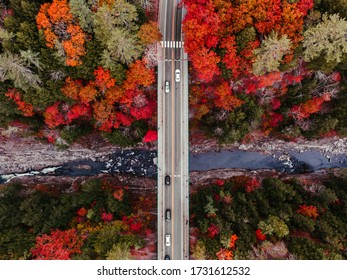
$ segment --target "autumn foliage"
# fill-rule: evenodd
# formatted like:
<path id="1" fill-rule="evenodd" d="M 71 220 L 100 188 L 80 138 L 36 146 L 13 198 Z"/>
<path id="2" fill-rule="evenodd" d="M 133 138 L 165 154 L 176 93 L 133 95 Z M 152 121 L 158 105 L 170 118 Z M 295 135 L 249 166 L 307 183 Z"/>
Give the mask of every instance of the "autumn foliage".
<path id="1" fill-rule="evenodd" d="M 282 95 L 290 81 L 285 82 L 285 78 L 280 71 L 270 72 L 258 77 L 254 76 L 252 67 L 256 60 L 255 50 L 259 50 L 265 38 L 275 32 L 279 38 L 286 36 L 290 42 L 289 49 L 279 63 L 285 64 L 289 63 L 293 57 L 294 50 L 303 39 L 301 34 L 305 18 L 309 10 L 313 9 L 313 0 L 292 1 L 282 0 L 242 0 L 238 1 L 218 0 L 183 0 L 188 13 L 183 21 L 185 50 L 188 54 L 192 66 L 191 73 L 192 82 L 190 91 L 191 95 L 190 104 L 195 119 L 199 120 L 215 108 L 231 111 L 243 105 L 244 101 L 239 98 L 241 93 L 252 94 L 257 94 L 261 91 L 265 95 L 267 88 L 271 88 L 273 93 L 272 98 L 264 97 L 269 104 L 276 94 Z M 264 118 L 265 123 L 263 127 L 265 134 L 270 132 L 269 127 L 278 125 L 281 121 L 281 116 L 276 112 L 268 111 Z M 283 92 L 279 86 L 274 87 L 280 80 L 283 87 Z M 279 108 L 280 104 L 278 101 L 274 106 L 275 110 Z"/>
<path id="2" fill-rule="evenodd" d="M 81 117 L 90 118 L 91 114 L 91 109 L 89 106 L 82 103 L 77 103 L 71 106 L 64 104 L 60 102 L 57 102 L 52 105 L 46 108 L 45 112 L 43 114 L 45 121 L 49 128 L 54 128 L 63 125 L 69 125 L 72 121 Z"/>
<path id="3" fill-rule="evenodd" d="M 60 107 L 59 109 L 60 104 L 58 101 L 51 106 L 47 107 L 43 115 L 44 115 L 45 119 L 45 123 L 47 124 L 49 128 L 53 128 L 61 125 L 66 124 L 65 116 L 60 111 Z"/>
<path id="4" fill-rule="evenodd" d="M 111 222 L 113 219 L 113 215 L 114 214 L 110 213 L 103 212 L 101 216 L 101 219 L 106 223 Z"/>
<path id="5" fill-rule="evenodd" d="M 151 130 L 149 130 L 146 134 L 143 139 L 143 142 L 152 142 L 157 140 L 158 135 L 157 131 Z"/>
<path id="6" fill-rule="evenodd" d="M 262 241 L 266 240 L 266 235 L 262 233 L 261 229 L 257 229 L 255 232 L 255 233 L 257 240 Z"/>
<path id="7" fill-rule="evenodd" d="M 299 105 L 295 105 L 291 110 L 291 114 L 294 119 L 299 120 L 308 118 L 311 114 L 315 113 L 321 110 L 322 108 L 323 103 L 327 101 L 330 101 L 330 97 L 329 94 L 323 94 L 322 96 L 318 97 L 314 97 L 304 103 Z"/>
<path id="8" fill-rule="evenodd" d="M 250 178 L 246 180 L 244 187 L 245 187 L 245 191 L 248 193 L 249 193 L 255 190 L 255 189 L 260 187 L 261 185 L 259 181 L 255 178 Z"/>
<path id="9" fill-rule="evenodd" d="M 139 33 L 138 31 L 138 36 L 140 40 L 143 44 L 152 44 L 161 40 L 162 36 L 157 26 L 157 23 L 153 21 L 149 21 L 148 23 L 143 24 L 140 28 Z"/>
<path id="10" fill-rule="evenodd" d="M 208 228 L 207 230 L 207 234 L 209 238 L 213 238 L 219 234 L 220 230 L 215 224 L 211 224 Z"/>
<path id="11" fill-rule="evenodd" d="M 259 1 L 249 0 L 232 1 L 224 0 L 183 0 L 188 12 L 183 21 L 183 25 L 185 49 L 191 62 L 190 108 L 195 120 L 200 120 L 203 116 L 218 110 L 232 111 L 246 103 L 239 97 L 243 94 L 257 95 L 260 105 L 270 104 L 275 99 L 272 110 L 267 109 L 264 113 L 262 129 L 266 136 L 283 121 L 283 115 L 273 111 L 280 108 L 281 103 L 278 97 L 286 93 L 288 85 L 299 83 L 302 78 L 301 74 L 296 76 L 284 74 L 278 71 L 268 72 L 260 76 L 255 76 L 253 72 L 253 66 L 257 58 L 255 50 L 259 50 L 265 38 L 275 32 L 279 38 L 285 35 L 290 42 L 289 49 L 279 63 L 286 64 L 292 60 L 294 51 L 303 39 L 301 34 L 305 18 L 309 10 L 313 8 L 313 0 L 288 1 L 284 0 L 263 0 Z"/>
<path id="12" fill-rule="evenodd" d="M 85 47 L 84 47 L 86 36 L 74 17 L 71 12 L 67 0 L 55 0 L 51 3 L 43 3 L 37 16 L 36 21 L 39 30 L 43 30 L 47 47 L 52 48 L 59 48 L 58 43 L 62 45 L 66 58 L 66 66 L 76 66 L 82 64 L 81 58 L 85 53 Z"/>
<path id="13" fill-rule="evenodd" d="M 300 205 L 299 210 L 298 208 L 297 213 L 301 214 L 301 215 L 315 219 L 319 216 L 318 210 L 316 206 L 308 205 Z"/>
<path id="14" fill-rule="evenodd" d="M 30 117 L 34 115 L 34 109 L 32 105 L 27 103 L 23 101 L 20 94 L 16 89 L 12 88 L 11 88 L 4 94 L 8 97 L 13 100 L 16 104 L 18 108 L 18 110 L 22 112 L 25 117 Z"/>
<path id="15" fill-rule="evenodd" d="M 36 238 L 36 242 L 35 246 L 31 251 L 33 259 L 42 260 L 69 260 L 75 254 L 81 253 L 81 248 L 83 244 L 83 237 L 77 234 L 77 231 L 74 229 L 63 231 L 57 229 L 53 231 L 49 234 L 45 234 Z"/>
<path id="16" fill-rule="evenodd" d="M 236 97 L 232 92 L 232 89 L 229 84 L 225 81 L 223 81 L 216 85 L 215 90 L 210 92 L 214 92 L 214 105 L 219 108 L 225 109 L 226 110 L 230 110 L 238 107 L 242 105 L 243 101 Z"/>
<path id="17" fill-rule="evenodd" d="M 77 215 L 81 217 L 83 217 L 89 212 L 83 207 L 81 208 L 77 211 Z"/>
<path id="18" fill-rule="evenodd" d="M 129 66 L 129 70 L 127 72 L 127 78 L 125 82 L 124 83 L 124 89 L 127 90 L 133 90 L 137 88 L 142 86 L 145 87 L 151 85 L 155 80 L 155 73 L 153 69 L 149 69 L 146 67 L 146 63 L 142 60 L 137 60 Z"/>
<path id="19" fill-rule="evenodd" d="M 190 0 L 185 0 L 184 3 L 187 8 L 188 13 L 183 22 L 183 28 L 185 35 L 185 48 L 196 71 L 198 79 L 208 82 L 221 74 L 221 70 L 219 62 L 223 62 L 227 69 L 231 70 L 234 78 L 251 74 L 251 68 L 253 56 L 253 50 L 259 47 L 260 43 L 256 36 L 250 37 L 244 42 L 242 50 L 237 43 L 242 39 L 240 34 L 247 32 L 247 28 L 253 26 L 258 34 L 262 36 L 267 35 L 272 31 L 278 32 L 279 36 L 287 35 L 292 42 L 294 49 L 302 39 L 301 32 L 304 18 L 309 10 L 313 8 L 313 0 L 302 0 L 297 3 L 290 3 L 285 0 L 263 0 L 259 1 L 249 0 L 234 1 L 232 2 L 224 0 L 206 0 L 202 1 Z M 292 55 L 287 55 L 286 62 L 290 61 Z"/>
<path id="20" fill-rule="evenodd" d="M 133 215 L 131 216 L 123 216 L 122 220 L 125 225 L 127 225 L 130 231 L 135 233 L 139 233 L 143 226 L 140 219 L 137 217 Z"/>
<path id="21" fill-rule="evenodd" d="M 238 240 L 238 236 L 236 234 L 232 234 L 230 238 L 230 242 L 229 247 L 231 249 L 235 248 L 236 241 Z"/>
<path id="22" fill-rule="evenodd" d="M 223 248 L 221 248 L 220 251 L 217 252 L 216 255 L 219 261 L 220 260 L 232 260 L 233 258 L 233 254 L 232 250 Z"/>
<path id="23" fill-rule="evenodd" d="M 73 120 L 83 118 L 87 119 L 92 117 L 96 126 L 99 130 L 109 132 L 122 126 L 127 127 L 131 126 L 135 120 L 142 120 L 150 119 L 153 115 L 156 109 L 156 103 L 153 99 L 153 95 L 147 95 L 145 88 L 151 85 L 155 80 L 154 70 L 146 68 L 144 61 L 137 61 L 128 67 L 127 78 L 121 86 L 117 85 L 109 70 L 99 66 L 94 72 L 95 79 L 87 82 L 80 79 L 73 80 L 71 77 L 67 77 L 64 85 L 61 89 L 65 96 L 75 101 L 75 105 L 70 105 L 58 102 L 47 108 L 44 114 L 46 124 L 51 128 L 63 125 L 69 125 Z"/>

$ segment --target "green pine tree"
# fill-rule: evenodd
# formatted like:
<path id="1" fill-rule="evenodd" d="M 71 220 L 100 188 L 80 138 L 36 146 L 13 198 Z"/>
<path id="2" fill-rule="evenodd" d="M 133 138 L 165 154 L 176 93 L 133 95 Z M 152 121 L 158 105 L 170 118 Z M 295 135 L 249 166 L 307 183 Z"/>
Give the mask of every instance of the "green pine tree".
<path id="1" fill-rule="evenodd" d="M 93 14 L 85 0 L 70 0 L 69 4 L 71 13 L 73 14 L 75 18 L 77 18 L 81 27 L 85 32 L 92 33 L 93 29 Z"/>
<path id="2" fill-rule="evenodd" d="M 316 26 L 310 28 L 304 32 L 304 38 L 303 43 L 304 51 L 303 55 L 305 61 L 309 62 L 315 59 L 320 58 L 332 68 L 342 62 L 346 61 L 347 49 L 347 42 L 346 38 L 347 30 L 347 21 L 336 14 L 328 16 L 327 14 L 324 14 L 322 18 L 322 22 Z"/>
<path id="3" fill-rule="evenodd" d="M 32 88 L 40 89 L 42 82 L 39 77 L 34 70 L 41 70 L 41 68 L 38 59 L 38 54 L 34 53 L 30 51 L 22 51 L 21 55 L 15 54 L 7 51 L 0 55 L 0 81 L 3 82 L 9 80 L 13 82 L 14 86 L 25 91 Z"/>
<path id="4" fill-rule="evenodd" d="M 261 46 L 255 50 L 254 49 L 254 54 L 256 58 L 255 62 L 253 65 L 253 73 L 256 75 L 262 75 L 268 72 L 277 71 L 280 65 L 284 55 L 288 54 L 291 49 L 291 42 L 289 38 L 285 35 L 278 39 L 278 34 L 273 31 L 270 35 L 263 40 Z"/>
<path id="5" fill-rule="evenodd" d="M 103 47 L 105 48 L 102 55 L 102 65 L 106 68 L 111 69 L 114 63 L 120 62 L 128 64 L 140 56 L 143 50 L 138 41 L 136 34 L 138 27 L 136 23 L 138 16 L 136 11 L 136 7 L 123 0 L 118 0 L 110 7 L 107 5 L 100 6 L 94 16 L 94 30 L 96 39 L 100 42 Z"/>

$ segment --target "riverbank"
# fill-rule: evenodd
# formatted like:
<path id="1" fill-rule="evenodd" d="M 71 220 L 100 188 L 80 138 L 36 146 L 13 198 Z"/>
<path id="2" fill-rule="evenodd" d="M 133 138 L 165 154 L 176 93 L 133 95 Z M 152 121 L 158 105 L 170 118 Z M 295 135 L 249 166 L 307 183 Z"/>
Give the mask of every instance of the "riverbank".
<path id="1" fill-rule="evenodd" d="M 30 132 L 26 128 L 16 127 L 9 127 L 6 129 L 0 127 L 0 174 L 20 173 L 32 170 L 40 170 L 46 167 L 54 166 L 58 166 L 71 161 L 80 161 L 84 160 L 99 161 L 107 161 L 109 155 L 123 148 L 112 144 L 98 134 L 95 134 L 83 137 L 65 149 L 59 148 L 59 146 L 52 144 L 33 136 L 30 136 Z M 139 143 L 137 146 L 128 148 L 150 151 L 148 150 L 155 150 L 156 146 L 152 144 Z"/>
<path id="2" fill-rule="evenodd" d="M 137 195 L 145 195 L 156 196 L 157 182 L 156 178 L 150 178 L 124 174 L 101 174 L 93 176 L 68 176 L 64 175 L 60 176 L 25 176 L 13 179 L 9 183 L 11 184 L 17 182 L 26 187 L 30 188 L 31 186 L 44 184 L 58 186 L 64 186 L 66 192 L 73 191 L 74 186 L 92 178 L 97 179 L 105 179 L 113 181 L 115 184 L 128 185 L 131 192 Z M 256 178 L 260 180 L 266 177 L 274 177 L 282 179 L 297 178 L 301 180 L 305 179 L 312 181 L 318 179 L 326 178 L 331 174 L 339 175 L 344 173 L 347 174 L 347 168 L 338 168 L 334 169 L 321 169 L 312 173 L 296 174 L 290 174 L 284 173 L 271 169 L 252 170 L 240 169 L 217 169 L 205 171 L 191 171 L 189 174 L 190 191 L 194 191 L 197 186 L 205 186 L 215 182 L 217 180 L 226 180 L 233 177 L 246 176 Z"/>
<path id="3" fill-rule="evenodd" d="M 281 179 L 286 180 L 295 178 L 301 181 L 305 180 L 310 182 L 319 181 L 323 179 L 327 179 L 331 174 L 338 176 L 345 174 L 347 174 L 347 168 L 337 168 L 335 169 L 321 169 L 316 171 L 312 173 L 296 174 L 290 174 L 279 172 L 275 170 L 266 169 L 258 170 L 232 169 L 220 169 L 205 171 L 194 171 L 190 172 L 190 191 L 193 192 L 198 188 L 207 186 L 213 184 L 218 180 L 227 180 L 233 177 L 247 176 L 253 178 L 255 178 L 260 181 L 266 177 L 272 177 Z"/>
<path id="4" fill-rule="evenodd" d="M 296 151 L 301 153 L 307 151 L 316 151 L 328 157 L 332 155 L 347 154 L 347 138 L 329 137 L 313 140 L 298 139 L 295 141 L 286 141 L 277 139 L 265 138 L 247 143 L 219 144 L 216 140 L 207 138 L 200 135 L 196 135 L 190 139 L 190 152 L 193 154 L 199 154 L 209 152 L 217 152 L 223 150 L 233 150 L 237 149 L 247 151 L 259 152 L 268 155 L 273 155 L 277 153 L 284 152 L 291 150 Z"/>
<path id="5" fill-rule="evenodd" d="M 91 135 L 87 137 L 83 137 L 65 149 L 61 149 L 55 145 L 39 140 L 32 136 L 27 136 L 29 132 L 22 128 L 14 127 L 5 129 L 0 129 L 0 174 L 21 173 L 34 170 L 38 171 L 44 168 L 55 166 L 59 166 L 69 162 L 87 161 L 94 162 L 107 162 L 112 155 L 122 150 L 119 146 L 113 145 L 103 138 L 97 135 Z M 244 166 L 231 166 L 211 167 L 211 169 L 222 168 L 226 167 L 234 169 L 240 168 L 251 169 L 257 169 L 266 155 L 268 161 L 279 162 L 287 166 L 290 172 L 293 155 L 300 160 L 303 158 L 311 165 L 325 168 L 335 160 L 339 161 L 336 156 L 347 156 L 347 138 L 341 138 L 333 137 L 310 141 L 304 140 L 299 140 L 295 142 L 286 142 L 282 140 L 271 139 L 252 142 L 253 143 L 238 143 L 226 145 L 219 145 L 216 141 L 200 137 L 190 139 L 190 152 L 192 157 L 208 153 L 219 152 L 235 151 L 241 154 L 244 152 L 254 152 L 258 153 L 259 164 L 253 168 L 248 168 Z M 127 149 L 146 151 L 155 151 L 157 146 L 153 143 L 149 144 L 140 143 L 134 147 L 122 148 Z M 248 162 L 252 154 L 241 155 L 248 158 Z M 310 157 L 315 158 L 316 162 L 311 162 Z M 270 165 L 261 168 L 271 168 L 274 166 Z M 337 167 L 333 165 L 330 167 Z"/>

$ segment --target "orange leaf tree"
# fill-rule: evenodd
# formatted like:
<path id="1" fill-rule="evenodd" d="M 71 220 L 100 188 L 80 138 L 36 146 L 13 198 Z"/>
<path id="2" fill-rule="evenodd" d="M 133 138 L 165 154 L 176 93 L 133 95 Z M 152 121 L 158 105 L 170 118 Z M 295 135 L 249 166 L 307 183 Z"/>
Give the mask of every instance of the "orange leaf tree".
<path id="1" fill-rule="evenodd" d="M 162 36 L 157 26 L 157 23 L 153 21 L 149 21 L 149 22 L 144 24 L 141 26 L 137 35 L 142 43 L 146 45 L 151 44 L 152 44 L 161 40 Z"/>
<path id="2" fill-rule="evenodd" d="M 132 90 L 138 87 L 145 86 L 143 87 L 149 86 L 154 83 L 155 79 L 155 74 L 153 69 L 147 69 L 145 61 L 141 60 L 137 60 L 129 66 L 129 70 L 127 72 L 127 78 L 123 85 L 124 89 L 128 90 Z"/>
<path id="3" fill-rule="evenodd" d="M 315 219 L 319 216 L 318 211 L 316 206 L 308 205 L 310 206 L 305 205 L 301 205 L 297 211 L 297 213 L 301 214 L 301 215 L 309 217 Z"/>
<path id="4" fill-rule="evenodd" d="M 322 106 L 325 101 L 329 101 L 330 99 L 329 95 L 323 95 L 319 97 L 314 97 L 311 99 L 302 104 L 293 106 L 290 111 L 289 113 L 294 119 L 299 120 L 308 118 L 312 114 L 318 112 L 322 109 Z"/>
<path id="5" fill-rule="evenodd" d="M 233 258 L 233 254 L 232 250 L 227 249 L 223 248 L 221 248 L 220 251 L 217 252 L 216 255 L 219 261 L 220 260 L 232 260 Z"/>
<path id="6" fill-rule="evenodd" d="M 36 18 L 36 22 L 39 30 L 43 30 L 47 47 L 52 48 L 56 47 L 59 48 L 58 43 L 62 45 L 66 58 L 65 62 L 67 66 L 76 66 L 82 64 L 81 58 L 85 53 L 85 49 L 84 45 L 86 37 L 81 27 L 76 22 L 70 10 L 67 0 L 53 0 L 53 3 L 45 3 L 42 5 Z"/>

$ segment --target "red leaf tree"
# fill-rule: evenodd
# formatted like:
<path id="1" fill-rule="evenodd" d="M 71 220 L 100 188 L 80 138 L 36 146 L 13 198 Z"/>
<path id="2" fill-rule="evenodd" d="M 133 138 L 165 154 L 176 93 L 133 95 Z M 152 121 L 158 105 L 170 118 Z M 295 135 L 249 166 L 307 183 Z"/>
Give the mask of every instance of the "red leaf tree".
<path id="1" fill-rule="evenodd" d="M 255 232 L 257 240 L 262 241 L 266 240 L 266 235 L 262 233 L 261 229 L 257 229 Z"/>
<path id="2" fill-rule="evenodd" d="M 50 128 L 54 128 L 61 125 L 66 124 L 65 116 L 61 113 L 59 108 L 60 104 L 60 102 L 57 102 L 52 105 L 46 108 L 45 113 L 44 111 L 43 115 L 45 119 L 45 122 L 48 126 Z"/>
<path id="3" fill-rule="evenodd" d="M 65 95 L 77 103 L 68 106 L 68 103 L 58 102 L 47 108 L 44 114 L 46 124 L 51 128 L 69 124 L 76 119 L 81 118 L 93 118 L 95 127 L 102 131 L 110 132 L 121 127 L 130 127 L 135 120 L 146 120 L 150 121 L 154 114 L 156 109 L 156 97 L 148 88 L 155 82 L 155 74 L 153 69 L 147 68 L 144 61 L 138 60 L 129 66 L 125 82 L 120 86 L 116 84 L 116 80 L 111 75 L 110 71 L 100 66 L 94 71 L 95 80 L 86 81 L 79 79 L 74 80 L 70 77 L 66 78 L 65 83 L 61 90 Z"/>
<path id="4" fill-rule="evenodd" d="M 208 227 L 207 232 L 207 234 L 209 238 L 213 238 L 217 235 L 218 235 L 220 231 L 218 227 L 214 224 L 212 224 Z"/>
<path id="5" fill-rule="evenodd" d="M 150 142 L 157 141 L 158 134 L 157 131 L 153 130 L 149 130 L 146 134 L 143 139 L 143 142 Z"/>
<path id="6" fill-rule="evenodd" d="M 11 99 L 15 102 L 18 108 L 18 110 L 22 112 L 24 116 L 29 117 L 33 116 L 34 114 L 34 109 L 32 105 L 27 103 L 23 101 L 21 96 L 19 92 L 15 89 L 13 88 L 9 88 L 5 95 Z"/>
<path id="7" fill-rule="evenodd" d="M 45 234 L 41 236 L 36 237 L 36 242 L 35 246 L 31 251 L 33 259 L 42 260 L 69 260 L 75 254 L 82 253 L 81 248 L 83 244 L 83 237 L 78 235 L 76 229 L 64 230 L 66 231 L 56 230 L 52 231 L 49 235 Z"/>
<path id="8" fill-rule="evenodd" d="M 255 189 L 260 187 L 261 185 L 259 181 L 255 178 L 248 178 L 247 181 L 246 181 L 244 186 L 247 193 L 249 193 L 255 190 Z"/>

